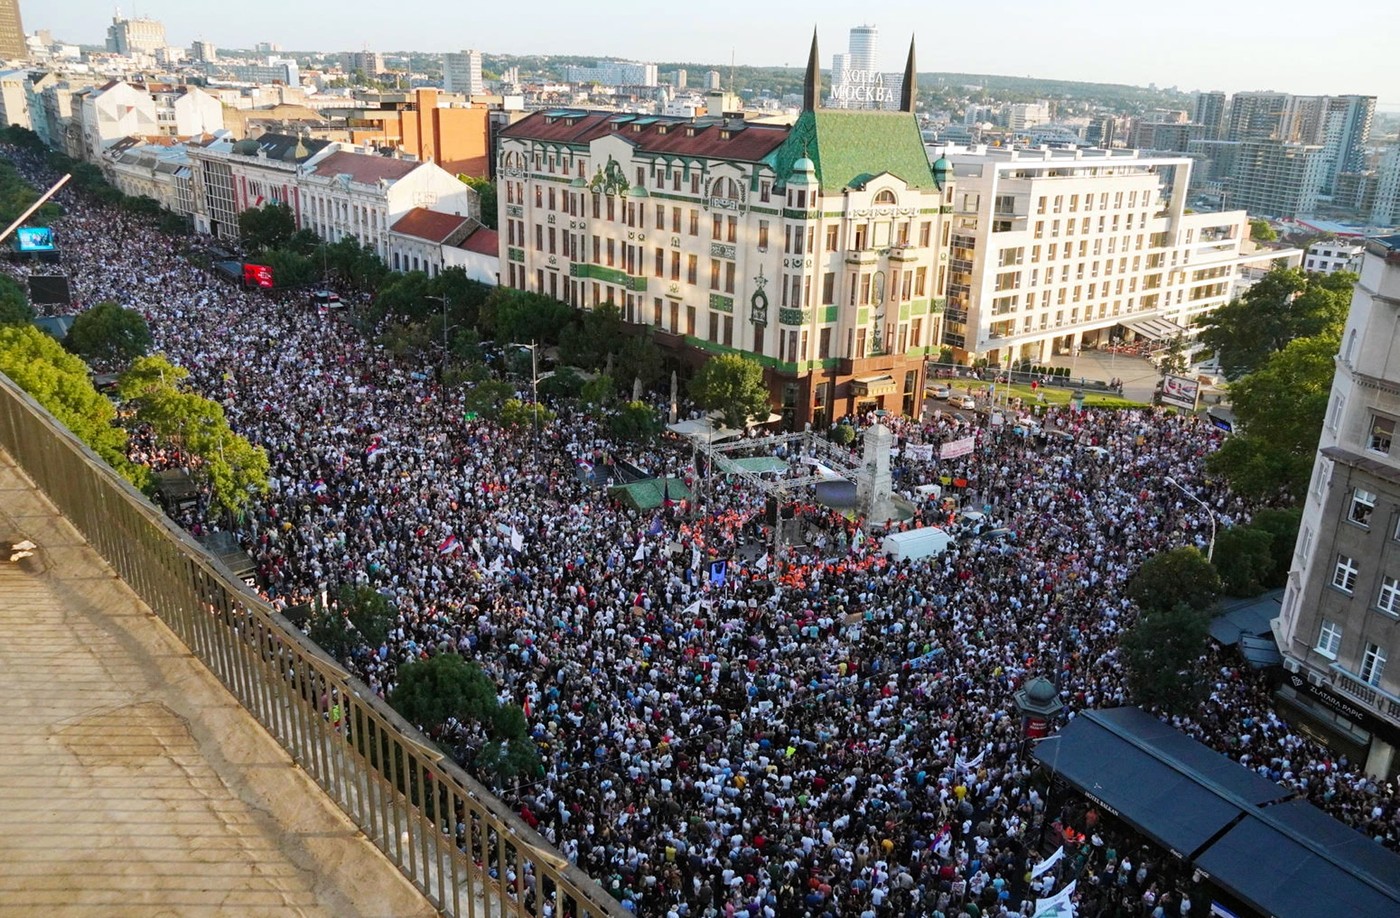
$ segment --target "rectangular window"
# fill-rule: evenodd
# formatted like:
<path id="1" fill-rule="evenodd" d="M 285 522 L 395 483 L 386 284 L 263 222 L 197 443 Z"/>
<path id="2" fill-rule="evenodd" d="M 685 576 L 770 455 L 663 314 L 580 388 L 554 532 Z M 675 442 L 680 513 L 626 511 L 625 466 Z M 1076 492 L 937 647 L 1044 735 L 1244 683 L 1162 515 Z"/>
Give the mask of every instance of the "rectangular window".
<path id="1" fill-rule="evenodd" d="M 834 294 L 835 272 L 826 272 L 823 277 L 822 296 L 821 301 L 822 305 L 830 305 L 834 304 Z"/>
<path id="2" fill-rule="evenodd" d="M 673 281 L 680 281 L 680 252 L 671 252 L 671 272 L 670 279 Z"/>
<path id="3" fill-rule="evenodd" d="M 925 221 L 920 224 L 919 241 L 919 247 L 929 247 L 931 238 L 931 221 Z"/>
<path id="4" fill-rule="evenodd" d="M 1380 685 L 1386 659 L 1385 651 L 1379 645 L 1372 643 L 1367 643 L 1359 674 L 1362 680 L 1369 685 L 1376 686 Z"/>
<path id="5" fill-rule="evenodd" d="M 698 266 L 698 256 L 694 254 L 687 255 L 687 282 L 692 285 L 697 284 Z"/>
<path id="6" fill-rule="evenodd" d="M 1332 580 L 1332 585 L 1348 593 L 1353 592 L 1359 571 L 1351 557 L 1339 553 L 1336 563 Z"/>
<path id="7" fill-rule="evenodd" d="M 769 221 L 765 220 L 760 220 L 758 226 L 758 246 L 761 251 L 766 251 L 769 243 Z"/>
<path id="8" fill-rule="evenodd" d="M 829 226 L 826 231 L 826 243 L 825 250 L 829 252 L 834 252 L 837 250 L 838 238 L 838 226 Z"/>
<path id="9" fill-rule="evenodd" d="M 677 207 L 672 207 L 672 232 L 678 235 L 681 231 L 681 208 Z"/>
<path id="10" fill-rule="evenodd" d="M 1377 600 L 1377 608 L 1389 614 L 1400 616 L 1400 580 L 1394 577 L 1384 576 Z"/>
<path id="11" fill-rule="evenodd" d="M 1370 519 L 1375 509 L 1377 497 L 1375 493 L 1357 487 L 1353 492 L 1351 504 L 1348 515 L 1350 521 L 1369 528 Z"/>
<path id="12" fill-rule="evenodd" d="M 817 357 L 820 359 L 825 359 L 830 357 L 831 336 L 832 330 L 831 326 L 825 326 L 819 330 L 819 340 L 818 345 L 819 349 Z"/>
<path id="13" fill-rule="evenodd" d="M 733 294 L 735 292 L 736 272 L 736 265 L 732 262 L 725 262 L 725 292 Z"/>
<path id="14" fill-rule="evenodd" d="M 722 239 L 724 219 L 722 215 L 717 214 L 712 217 L 712 240 L 718 240 Z"/>
<path id="15" fill-rule="evenodd" d="M 716 259 L 711 259 L 710 286 L 710 290 L 718 290 L 720 283 L 720 261 Z"/>
<path id="16" fill-rule="evenodd" d="M 694 236 L 699 236 L 699 211 L 692 208 L 689 212 L 689 235 Z"/>
<path id="17" fill-rule="evenodd" d="M 737 217 L 731 216 L 726 218 L 726 241 L 730 243 L 735 243 L 737 238 Z"/>
<path id="18" fill-rule="evenodd" d="M 1322 624 L 1315 650 L 1319 653 L 1335 660 L 1339 650 L 1342 637 L 1342 631 L 1339 625 L 1329 620 L 1324 620 Z"/>
<path id="19" fill-rule="evenodd" d="M 1388 455 L 1390 451 L 1396 422 L 1392 419 L 1373 415 L 1371 421 L 1371 426 L 1368 438 L 1368 450 L 1378 453 Z"/>

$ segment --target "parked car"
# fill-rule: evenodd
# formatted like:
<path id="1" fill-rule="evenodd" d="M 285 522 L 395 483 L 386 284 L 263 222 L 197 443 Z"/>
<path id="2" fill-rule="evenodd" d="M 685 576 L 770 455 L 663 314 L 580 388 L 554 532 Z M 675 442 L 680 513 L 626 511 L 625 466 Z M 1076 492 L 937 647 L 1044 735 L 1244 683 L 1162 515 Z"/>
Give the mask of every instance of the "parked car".
<path id="1" fill-rule="evenodd" d="M 322 309 L 336 309 L 341 308 L 343 304 L 338 294 L 331 291 L 322 289 L 313 291 L 310 297 L 310 305 Z"/>
<path id="2" fill-rule="evenodd" d="M 976 402 L 973 396 L 953 394 L 948 397 L 948 402 L 952 407 L 964 410 L 974 410 L 976 407 Z"/>
<path id="3" fill-rule="evenodd" d="M 933 384 L 926 387 L 926 396 L 940 400 L 949 398 L 952 393 L 949 385 L 941 383 Z"/>

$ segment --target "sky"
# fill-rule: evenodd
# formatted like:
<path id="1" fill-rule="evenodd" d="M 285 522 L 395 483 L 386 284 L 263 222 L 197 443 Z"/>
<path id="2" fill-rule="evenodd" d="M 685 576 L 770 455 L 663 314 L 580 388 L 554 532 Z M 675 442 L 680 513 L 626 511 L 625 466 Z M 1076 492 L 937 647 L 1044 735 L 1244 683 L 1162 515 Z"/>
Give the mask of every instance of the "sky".
<path id="1" fill-rule="evenodd" d="M 242 0 L 228 5 L 198 0 L 143 0 L 121 7 L 122 14 L 162 20 L 170 43 L 185 46 L 199 37 L 228 48 L 248 48 L 262 40 L 293 50 L 447 51 L 474 48 L 488 53 L 584 55 L 642 60 L 723 64 L 732 59 L 744 65 L 804 65 L 813 25 L 817 26 L 824 69 L 832 53 L 845 49 L 848 28 L 866 23 L 879 26 L 881 65 L 889 71 L 901 70 L 911 33 L 918 40 L 918 69 L 1202 89 L 1283 91 L 1301 94 L 1365 94 L 1378 96 L 1383 109 L 1400 111 L 1400 68 L 1395 65 L 1394 44 L 1400 33 L 1400 4 L 1330 7 L 1300 0 L 1183 0 L 1155 7 L 1090 0 L 992 0 L 982 3 L 938 3 L 885 0 L 754 4 L 751 0 L 717 0 L 680 8 L 628 0 L 534 0 L 525 19 L 514 5 L 438 0 L 337 0 L 332 4 L 302 0 Z M 66 42 L 101 43 L 115 8 L 103 0 L 20 0 L 25 30 L 47 29 Z"/>

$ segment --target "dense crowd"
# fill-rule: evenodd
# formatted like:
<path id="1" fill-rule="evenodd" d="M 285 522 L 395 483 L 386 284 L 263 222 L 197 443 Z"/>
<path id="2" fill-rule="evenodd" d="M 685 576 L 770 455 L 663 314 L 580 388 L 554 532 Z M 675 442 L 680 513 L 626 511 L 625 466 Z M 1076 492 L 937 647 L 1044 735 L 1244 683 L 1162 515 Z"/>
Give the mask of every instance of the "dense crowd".
<path id="1" fill-rule="evenodd" d="M 1145 409 L 1095 412 L 1048 408 L 1038 429 L 943 413 L 894 421 L 899 486 L 919 504 L 912 522 L 849 520 L 804 497 L 794 528 L 804 545 L 761 556 L 740 547 L 765 535 L 764 495 L 738 477 L 697 477 L 691 444 L 671 437 L 643 449 L 613 440 L 593 414 L 567 410 L 533 436 L 467 417 L 462 393 L 383 350 L 342 319 L 227 285 L 182 257 L 177 243 L 133 218 L 65 196 L 58 231 L 78 308 L 111 299 L 148 317 L 159 350 L 190 371 L 193 386 L 223 404 L 233 427 L 269 452 L 271 489 L 237 528 L 269 600 L 281 608 L 352 582 L 390 595 L 400 618 L 384 646 L 367 648 L 350 663 L 375 692 L 390 693 L 402 664 L 453 648 L 486 668 L 506 701 L 524 705 L 547 772 L 516 787 L 511 806 L 629 908 L 646 915 L 1020 915 L 1050 886 L 1027 878 L 1050 828 L 1078 853 L 1082 903 L 1099 914 L 1189 915 L 1191 883 L 1088 812 L 1049 806 L 1022 743 L 1012 695 L 1032 675 L 1051 677 L 1070 711 L 1129 702 L 1117 639 L 1136 617 L 1123 585 L 1142 561 L 1165 548 L 1207 541 L 1209 516 L 1165 481 L 1170 476 L 1210 502 L 1223 522 L 1248 516 L 1246 506 L 1202 478 L 1202 461 L 1219 436 L 1198 420 Z M 1274 714 L 1263 682 L 1231 655 L 1211 651 L 1209 700 L 1174 725 L 1394 847 L 1400 838 L 1396 792 L 1294 731 Z M 1006 539 L 962 538 L 937 558 L 896 563 L 879 552 L 885 528 L 947 521 L 949 506 L 914 485 L 957 480 L 946 489 L 1014 534 Z M 610 456 L 684 478 L 703 497 L 641 512 L 609 498 L 580 468 Z M 949 461 L 917 460 L 918 448 L 973 435 L 973 452 Z M 133 448 L 165 466 L 181 458 L 167 446 L 138 439 Z M 472 725 L 457 725 L 440 739 L 464 750 L 481 739 Z M 711 582 L 706 559 L 731 558 L 723 583 Z M 798 468 L 803 457 L 792 449 L 777 452 Z"/>

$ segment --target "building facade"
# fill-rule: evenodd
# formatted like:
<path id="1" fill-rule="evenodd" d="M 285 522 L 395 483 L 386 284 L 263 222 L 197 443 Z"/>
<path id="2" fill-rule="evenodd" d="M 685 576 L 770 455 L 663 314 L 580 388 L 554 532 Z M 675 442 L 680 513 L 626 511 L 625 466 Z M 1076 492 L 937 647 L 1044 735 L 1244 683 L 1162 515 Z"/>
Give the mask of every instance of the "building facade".
<path id="1" fill-rule="evenodd" d="M 623 61 L 603 61 L 592 67 L 571 66 L 565 67 L 565 79 L 572 83 L 596 83 L 606 86 L 657 86 L 659 81 L 657 66 L 652 63 L 642 63 Z"/>
<path id="2" fill-rule="evenodd" d="M 1334 747 L 1365 763 L 1366 772 L 1384 778 L 1395 776 L 1400 763 L 1394 752 L 1400 744 L 1400 678 L 1387 657 L 1400 654 L 1400 447 L 1394 444 L 1395 427 L 1400 420 L 1400 374 L 1392 357 L 1400 342 L 1400 235 L 1368 240 L 1343 339 L 1316 461 L 1280 615 L 1273 624 L 1288 675 L 1278 694 Z"/>
<path id="3" fill-rule="evenodd" d="M 1224 139 L 1228 96 L 1224 91 L 1210 91 L 1197 94 L 1193 121 L 1200 126 L 1202 139 L 1213 141 Z"/>
<path id="4" fill-rule="evenodd" d="M 946 150 L 957 188 L 942 343 L 961 355 L 1003 365 L 1019 360 L 1044 361 L 1055 353 L 1072 354 L 1083 344 L 1107 344 L 1112 337 L 1159 337 L 1190 333 L 1193 318 L 1229 302 L 1245 266 L 1297 254 L 1290 250 L 1253 255 L 1242 252 L 1248 224 L 1245 212 L 1186 213 L 1190 158 L 1143 158 L 1135 151 L 980 148 Z"/>
<path id="5" fill-rule="evenodd" d="M 930 167 L 913 114 L 912 68 L 905 82 L 903 112 L 841 111 L 817 108 L 820 79 L 814 38 L 801 113 L 794 126 L 752 123 L 736 115 L 683 119 L 573 110 L 539 111 L 502 131 L 499 165 L 502 284 L 546 294 L 587 310 L 612 301 L 629 323 L 652 327 L 656 341 L 692 358 L 735 351 L 764 364 L 774 403 L 789 426 L 822 426 L 848 414 L 878 409 L 915 414 L 922 396 L 923 363 L 939 341 L 951 190 L 944 170 Z"/>
<path id="6" fill-rule="evenodd" d="M 444 91 L 450 93 L 458 93 L 468 96 L 483 94 L 486 90 L 482 73 L 482 54 L 475 50 L 465 50 L 460 52 L 443 54 Z"/>
<path id="7" fill-rule="evenodd" d="M 118 15 L 113 18 L 112 24 L 108 27 L 106 43 L 107 50 L 120 55 L 147 54 L 152 55 L 166 46 L 166 38 L 163 24 L 159 21 L 141 18 L 131 19 L 123 19 Z"/>
<path id="8" fill-rule="evenodd" d="M 1400 144 L 1393 144 L 1385 149 L 1380 158 L 1376 172 L 1374 197 L 1370 211 L 1370 223 L 1379 226 L 1391 226 L 1400 225 Z"/>
<path id="9" fill-rule="evenodd" d="M 1329 274 L 1341 271 L 1358 271 L 1365 248 L 1364 241 L 1357 239 L 1347 239 L 1333 238 L 1312 243 L 1306 250 L 1302 266 L 1306 271 L 1324 274 Z"/>
<path id="10" fill-rule="evenodd" d="M 1323 146 L 1270 140 L 1241 142 L 1235 151 L 1230 176 L 1226 185 L 1229 206 L 1241 208 L 1256 216 L 1289 217 L 1315 214 L 1331 161 Z"/>
<path id="11" fill-rule="evenodd" d="M 19 0 L 0 0 L 0 59 L 19 61 L 27 59 L 29 55 L 19 7 Z"/>

